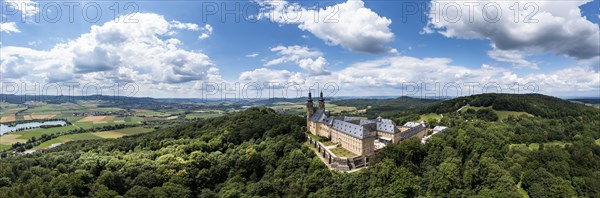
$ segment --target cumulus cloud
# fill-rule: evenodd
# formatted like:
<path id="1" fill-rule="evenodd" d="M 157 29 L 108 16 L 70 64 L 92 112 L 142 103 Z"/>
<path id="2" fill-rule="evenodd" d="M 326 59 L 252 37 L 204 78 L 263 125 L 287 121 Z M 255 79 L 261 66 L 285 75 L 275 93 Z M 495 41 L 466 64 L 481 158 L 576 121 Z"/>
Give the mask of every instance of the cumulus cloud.
<path id="1" fill-rule="evenodd" d="M 308 9 L 303 7 L 297 3 L 290 3 L 286 1 L 258 1 L 264 7 L 263 11 L 259 15 L 259 19 L 266 18 L 274 22 L 281 24 L 298 24 L 298 28 L 311 33 L 328 44 L 334 46 L 339 45 L 352 51 L 372 53 L 381 53 L 390 52 L 391 48 L 386 45 L 392 41 L 394 36 L 389 27 L 392 21 L 385 17 L 381 17 L 370 9 L 365 7 L 363 1 L 359 0 L 348 0 L 347 2 L 317 9 Z"/>
<path id="2" fill-rule="evenodd" d="M 38 50 L 22 47 L 2 46 L 0 57 L 0 66 L 5 77 L 15 79 L 57 82 L 70 80 L 88 82 L 132 82 L 155 85 L 160 84 L 177 84 L 220 79 L 219 71 L 207 55 L 199 52 L 180 49 L 180 41 L 175 38 L 169 38 L 170 33 L 176 29 L 194 30 L 195 26 L 174 21 L 168 22 L 163 16 L 150 13 L 136 13 L 137 23 L 116 23 L 112 21 L 99 25 L 92 26 L 90 31 L 73 40 L 64 43 L 60 43 L 48 50 Z"/>
<path id="3" fill-rule="evenodd" d="M 206 39 L 210 37 L 211 34 L 212 36 L 213 31 L 213 27 L 211 25 L 207 24 L 201 29 L 202 32 L 200 36 L 199 35 L 198 39 L 202 40 Z"/>
<path id="4" fill-rule="evenodd" d="M 354 63 L 339 71 L 332 71 L 330 75 L 320 76 L 305 76 L 300 73 L 283 70 L 273 70 L 264 68 L 242 73 L 239 79 L 243 81 L 266 82 L 293 83 L 309 87 L 316 83 L 322 84 L 333 82 L 339 86 L 340 94 L 351 95 L 367 95 L 371 94 L 382 95 L 398 95 L 402 94 L 401 90 L 408 84 L 416 83 L 421 87 L 424 82 L 427 87 L 422 89 L 433 90 L 439 94 L 454 96 L 455 87 L 447 89 L 449 93 L 441 92 L 442 87 L 453 84 L 461 87 L 460 95 L 465 95 L 493 91 L 500 91 L 504 93 L 530 93 L 534 90 L 524 90 L 526 86 L 532 85 L 537 86 L 536 92 L 548 94 L 557 93 L 575 93 L 600 91 L 600 80 L 598 71 L 584 65 L 576 65 L 554 71 L 542 73 L 518 74 L 508 69 L 484 64 L 476 68 L 452 64 L 452 59 L 444 58 L 419 58 L 407 56 L 392 56 L 361 62 Z M 469 90 L 468 84 L 477 83 L 473 90 Z M 482 90 L 490 84 L 493 88 L 487 90 Z M 496 85 L 500 86 L 501 91 L 493 89 Z M 420 94 L 427 93 L 432 91 L 421 90 Z M 440 83 L 440 87 L 434 88 L 436 83 Z M 519 89 L 514 87 L 515 83 L 519 85 Z"/>
<path id="5" fill-rule="evenodd" d="M 576 91 L 600 91 L 600 82 L 599 73 L 588 67 L 579 65 L 546 73 L 535 73 L 524 75 L 518 75 L 510 70 L 483 64 L 480 68 L 472 68 L 464 66 L 453 65 L 451 59 L 443 58 L 426 58 L 422 59 L 413 57 L 403 56 L 395 56 L 369 61 L 356 63 L 338 72 L 333 72 L 333 75 L 338 79 L 341 84 L 351 87 L 378 87 L 382 88 L 389 87 L 398 87 L 407 82 L 428 83 L 430 84 L 438 82 L 443 85 L 447 83 L 456 83 L 460 84 L 472 82 L 476 82 L 482 85 L 490 83 L 496 83 L 504 87 L 507 85 L 517 83 L 520 85 L 525 85 L 529 83 L 535 83 L 539 88 L 539 92 L 548 93 Z M 509 92 L 513 90 L 503 90 Z"/>
<path id="6" fill-rule="evenodd" d="M 171 28 L 176 29 L 193 30 L 200 30 L 199 26 L 197 24 L 191 23 L 185 23 L 175 20 L 173 20 L 169 25 Z"/>
<path id="7" fill-rule="evenodd" d="M 297 84 L 304 84 L 306 76 L 305 76 L 298 72 L 293 72 L 286 70 L 274 70 L 266 68 L 260 68 L 252 71 L 247 71 L 240 74 L 239 80 L 243 82 L 255 82 L 261 84 L 267 82 L 271 82 L 278 83 L 281 85 L 290 83 Z"/>
<path id="8" fill-rule="evenodd" d="M 18 28 L 15 22 L 8 22 L 4 23 L 0 23 L 0 32 L 3 32 L 9 34 L 13 33 L 17 33 L 21 32 Z"/>
<path id="9" fill-rule="evenodd" d="M 196 24 L 192 23 L 185 23 L 178 21 L 174 20 L 170 22 L 169 27 L 172 29 L 169 33 L 169 35 L 173 35 L 177 32 L 173 31 L 176 29 L 184 30 L 197 31 L 202 33 L 198 36 L 198 40 L 203 40 L 208 38 L 212 35 L 213 31 L 213 27 L 209 24 L 205 24 L 202 28 Z"/>
<path id="10" fill-rule="evenodd" d="M 512 63 L 513 67 L 520 68 L 539 69 L 538 65 L 535 63 L 525 60 L 525 59 L 522 53 L 515 50 L 499 50 L 498 49 L 494 50 L 488 51 L 488 55 L 492 58 L 498 61 Z"/>
<path id="11" fill-rule="evenodd" d="M 437 32 L 447 37 L 466 39 L 486 39 L 491 41 L 496 50 L 516 50 L 524 52 L 536 53 L 551 52 L 556 54 L 565 55 L 579 59 L 586 59 L 595 57 L 600 54 L 599 26 L 586 19 L 581 13 L 579 6 L 592 1 L 590 0 L 558 1 L 537 1 L 527 6 L 523 3 L 519 4 L 518 18 L 514 18 L 514 10 L 510 8 L 516 3 L 511 1 L 474 1 L 470 2 L 458 1 L 435 0 L 431 2 L 432 7 L 428 14 L 430 23 L 424 29 L 426 33 Z M 476 3 L 475 9 L 470 9 L 465 3 Z M 493 6 L 498 6 L 503 13 L 499 14 Z M 538 8 L 537 12 L 530 16 L 534 8 Z M 487 12 L 482 8 L 488 4 Z M 456 7 L 460 7 L 460 11 L 456 11 Z"/>
<path id="12" fill-rule="evenodd" d="M 279 57 L 268 61 L 263 65 L 270 66 L 292 62 L 296 64 L 303 69 L 307 71 L 312 75 L 327 75 L 331 73 L 326 69 L 328 62 L 323 56 L 323 53 L 315 49 L 311 49 L 307 47 L 303 46 L 293 45 L 295 46 L 280 46 L 282 45 L 271 48 L 271 51 L 276 52 Z"/>

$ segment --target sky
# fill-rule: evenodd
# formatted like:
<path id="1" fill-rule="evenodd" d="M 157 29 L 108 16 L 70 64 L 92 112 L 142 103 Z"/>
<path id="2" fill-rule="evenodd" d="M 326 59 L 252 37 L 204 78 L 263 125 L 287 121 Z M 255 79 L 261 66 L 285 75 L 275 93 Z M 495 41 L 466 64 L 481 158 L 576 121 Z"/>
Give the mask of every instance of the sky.
<path id="1" fill-rule="evenodd" d="M 538 93 L 562 97 L 600 97 L 600 0 L 532 1 L 451 1 L 447 0 L 415 1 L 350 0 L 346 1 L 134 1 L 72 1 L 0 0 L 0 90 L 5 94 L 78 95 L 96 94 L 167 98 L 257 98 L 306 96 L 308 91 L 324 92 L 326 96 L 387 96 L 450 97 L 483 93 Z"/>

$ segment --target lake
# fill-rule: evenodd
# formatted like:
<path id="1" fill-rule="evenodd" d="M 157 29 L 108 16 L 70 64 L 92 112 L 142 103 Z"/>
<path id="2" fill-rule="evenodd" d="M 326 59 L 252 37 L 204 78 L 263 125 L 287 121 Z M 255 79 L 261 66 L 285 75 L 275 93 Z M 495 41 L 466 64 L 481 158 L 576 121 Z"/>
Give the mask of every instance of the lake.
<path id="1" fill-rule="evenodd" d="M 10 126 L 2 124 L 0 124 L 0 135 L 2 135 L 6 133 L 13 132 L 21 129 L 30 128 L 37 128 L 42 126 L 59 125 L 60 125 L 64 126 L 68 124 L 64 121 L 47 121 L 43 122 L 33 122 L 17 124 L 16 126 Z"/>

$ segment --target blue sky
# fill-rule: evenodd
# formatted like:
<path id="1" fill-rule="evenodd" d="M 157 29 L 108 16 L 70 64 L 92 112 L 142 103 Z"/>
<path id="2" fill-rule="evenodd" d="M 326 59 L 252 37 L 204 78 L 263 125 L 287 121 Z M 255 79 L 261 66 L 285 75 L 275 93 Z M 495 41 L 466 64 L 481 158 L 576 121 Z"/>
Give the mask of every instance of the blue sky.
<path id="1" fill-rule="evenodd" d="M 204 1 L 137 1 L 125 10 L 125 2 L 119 2 L 119 16 L 132 12 L 136 13 L 131 17 L 139 26 L 114 21 L 115 1 L 81 2 L 74 10 L 73 22 L 69 21 L 68 10 L 63 1 L 24 1 L 2 0 L 2 28 L 0 34 L 3 81 L 35 83 L 57 83 L 71 81 L 102 84 L 135 82 L 140 88 L 138 95 L 157 97 L 201 97 L 206 83 L 267 82 L 293 83 L 305 88 L 317 83 L 335 82 L 339 87 L 338 95 L 403 95 L 404 85 L 412 83 L 454 83 L 462 85 L 470 81 L 485 84 L 535 83 L 540 89 L 536 92 L 558 96 L 600 96 L 599 42 L 600 1 L 538 1 L 532 3 L 538 10 L 533 17 L 539 21 L 531 25 L 521 22 L 530 10 L 522 9 L 527 2 L 519 2 L 521 20 L 515 24 L 510 1 L 456 1 L 462 15 L 458 21 L 444 20 L 455 16 L 449 1 L 303 1 L 299 2 L 233 1 L 218 2 Z M 485 21 L 481 8 L 488 3 L 495 3 L 503 13 L 501 19 L 495 22 Z M 103 15 L 97 22 L 86 21 L 82 14 L 86 4 L 91 18 L 96 18 L 90 3 L 97 3 Z M 435 14 L 430 5 L 438 5 L 451 11 L 441 13 L 442 21 L 431 20 Z M 464 6 L 465 2 L 480 3 L 474 10 L 474 22 L 468 22 L 468 7 Z M 224 7 L 231 8 L 237 4 L 241 6 L 236 14 L 222 15 Z M 302 17 L 281 19 L 282 9 L 291 15 L 302 13 Z M 22 11 L 28 5 L 49 9 L 38 11 Z M 133 46 L 156 47 L 144 53 L 144 48 L 123 47 L 118 45 Z M 414 15 L 410 9 L 414 5 L 421 6 Z M 128 38 L 139 33 L 139 37 L 157 41 Z M 158 32 L 148 33 L 153 28 L 167 28 Z M 45 19 L 59 16 L 55 22 Z M 51 5 L 58 5 L 61 10 L 57 10 Z M 166 55 L 161 57 L 149 51 Z M 321 21 L 331 19 L 330 24 Z M 99 27 L 95 33 L 92 26 Z M 114 39 L 107 42 L 99 39 Z M 315 13 L 321 14 L 315 19 Z"/>

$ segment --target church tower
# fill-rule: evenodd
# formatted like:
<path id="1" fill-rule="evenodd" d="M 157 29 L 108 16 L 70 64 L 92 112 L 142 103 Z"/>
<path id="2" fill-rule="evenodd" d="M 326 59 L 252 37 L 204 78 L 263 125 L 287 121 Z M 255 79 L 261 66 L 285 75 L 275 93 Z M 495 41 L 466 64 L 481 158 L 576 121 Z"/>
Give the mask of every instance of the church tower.
<path id="1" fill-rule="evenodd" d="M 316 111 L 314 110 L 314 106 L 312 98 L 312 95 L 310 91 L 309 93 L 307 103 L 307 122 L 310 118 L 314 113 Z"/>
<path id="2" fill-rule="evenodd" d="M 320 94 L 319 105 L 319 109 L 323 110 L 325 113 L 325 103 L 322 91 Z"/>

